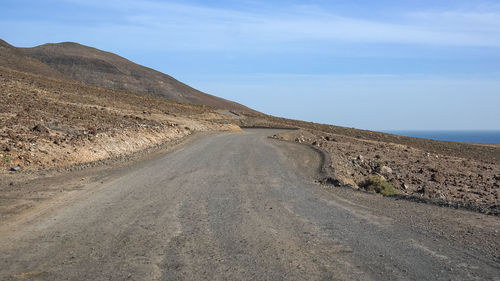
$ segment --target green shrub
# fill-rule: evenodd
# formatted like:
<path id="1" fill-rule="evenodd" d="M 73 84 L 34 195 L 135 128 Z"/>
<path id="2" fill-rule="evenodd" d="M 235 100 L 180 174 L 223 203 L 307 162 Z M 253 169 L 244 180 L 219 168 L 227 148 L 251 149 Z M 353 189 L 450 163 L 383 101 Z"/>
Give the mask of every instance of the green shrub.
<path id="1" fill-rule="evenodd" d="M 11 162 L 11 158 L 6 155 L 3 155 L 2 160 L 3 163 L 9 163 Z"/>
<path id="2" fill-rule="evenodd" d="M 379 193 L 385 196 L 394 195 L 392 194 L 397 194 L 398 192 L 391 183 L 387 182 L 383 177 L 375 175 L 376 176 L 370 176 L 365 182 L 360 185 L 363 188 L 368 191 L 373 191 L 377 193 Z"/>

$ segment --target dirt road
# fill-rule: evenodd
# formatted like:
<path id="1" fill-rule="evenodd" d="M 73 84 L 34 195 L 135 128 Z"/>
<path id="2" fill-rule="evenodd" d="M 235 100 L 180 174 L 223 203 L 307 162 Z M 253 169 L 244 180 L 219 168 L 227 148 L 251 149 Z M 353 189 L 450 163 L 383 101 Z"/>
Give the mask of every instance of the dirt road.
<path id="1" fill-rule="evenodd" d="M 105 180 L 92 183 L 81 190 L 57 198 L 0 226 L 0 280 L 32 280 L 500 280 L 499 243 L 500 220 L 496 217 L 396 200 L 341 188 L 335 189 L 316 184 L 310 179 L 319 162 L 316 152 L 295 144 L 280 143 L 265 137 L 274 133 L 264 130 L 250 130 L 243 133 L 214 135 L 202 138 L 183 148 L 111 175 Z M 300 154 L 301 161 L 295 163 L 290 159 Z"/>

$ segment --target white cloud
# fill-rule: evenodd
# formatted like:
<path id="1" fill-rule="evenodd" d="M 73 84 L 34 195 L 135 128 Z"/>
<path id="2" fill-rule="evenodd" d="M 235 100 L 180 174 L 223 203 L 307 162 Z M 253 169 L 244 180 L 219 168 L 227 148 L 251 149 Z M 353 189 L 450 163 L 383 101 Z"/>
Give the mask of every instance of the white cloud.
<path id="1" fill-rule="evenodd" d="M 142 28 L 146 34 L 161 36 L 168 36 L 171 40 L 169 47 L 202 49 L 223 48 L 247 48 L 261 44 L 283 43 L 310 40 L 339 42 L 380 43 L 413 44 L 447 46 L 481 46 L 500 47 L 500 11 L 474 12 L 445 11 L 429 12 L 414 12 L 401 16 L 399 22 L 389 21 L 383 19 L 367 20 L 361 18 L 341 16 L 329 11 L 306 7 L 293 7 L 270 12 L 264 9 L 256 11 L 239 11 L 227 9 L 154 1 L 124 0 L 126 1 L 65 0 L 74 3 L 112 11 L 119 13 L 122 20 L 115 22 L 115 29 L 121 27 L 125 31 L 133 27 Z"/>

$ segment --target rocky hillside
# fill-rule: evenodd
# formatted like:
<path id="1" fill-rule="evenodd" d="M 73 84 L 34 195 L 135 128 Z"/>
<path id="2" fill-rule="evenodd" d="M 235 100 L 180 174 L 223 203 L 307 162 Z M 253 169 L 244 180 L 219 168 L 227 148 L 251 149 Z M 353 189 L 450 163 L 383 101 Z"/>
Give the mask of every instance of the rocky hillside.
<path id="1" fill-rule="evenodd" d="M 68 78 L 58 71 L 45 64 L 38 60 L 28 55 L 21 49 L 15 47 L 0 39 L 0 66 L 6 67 L 11 69 L 35 74 L 53 78 L 65 79 Z"/>
<path id="2" fill-rule="evenodd" d="M 252 111 L 248 108 L 237 103 L 204 93 L 176 80 L 170 76 L 149 68 L 134 63 L 118 55 L 75 43 L 66 42 L 55 44 L 46 44 L 32 48 L 26 48 L 20 49 L 26 54 L 40 61 L 73 79 L 88 84 L 118 90 L 123 90 L 136 93 L 140 93 L 163 97 L 178 102 L 195 104 L 240 111 Z"/>
<path id="3" fill-rule="evenodd" d="M 0 67 L 0 141 L 0 171 L 4 173 L 10 170 L 36 170 L 69 166 L 81 163 L 88 163 L 129 154 L 162 144 L 189 135 L 195 131 L 206 131 L 235 130 L 240 129 L 235 125 L 229 124 L 232 118 L 203 106 L 176 103 L 163 98 L 130 93 L 90 86 L 75 81 L 61 80 Z"/>

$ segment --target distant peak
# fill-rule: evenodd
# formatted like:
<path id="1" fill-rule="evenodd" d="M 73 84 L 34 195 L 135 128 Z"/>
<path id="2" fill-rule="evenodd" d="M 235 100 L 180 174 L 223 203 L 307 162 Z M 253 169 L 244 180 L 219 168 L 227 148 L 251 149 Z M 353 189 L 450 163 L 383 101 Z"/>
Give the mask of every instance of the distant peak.
<path id="1" fill-rule="evenodd" d="M 0 46 L 5 47 L 14 47 L 5 41 L 1 39 L 0 40 Z"/>
<path id="2" fill-rule="evenodd" d="M 40 45 L 40 47 L 45 46 L 54 46 L 71 47 L 86 47 L 83 45 L 75 42 L 71 42 L 67 41 L 69 42 L 50 43 L 48 43 Z"/>

